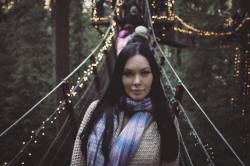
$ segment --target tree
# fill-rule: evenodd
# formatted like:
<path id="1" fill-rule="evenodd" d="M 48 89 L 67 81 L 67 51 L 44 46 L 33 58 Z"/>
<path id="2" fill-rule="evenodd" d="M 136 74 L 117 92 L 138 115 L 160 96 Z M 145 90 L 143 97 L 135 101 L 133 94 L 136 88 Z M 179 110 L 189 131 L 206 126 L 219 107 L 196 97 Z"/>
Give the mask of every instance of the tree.
<path id="1" fill-rule="evenodd" d="M 245 134 L 242 129 L 244 125 L 239 125 L 242 123 L 246 126 L 246 122 L 242 117 L 241 112 L 231 109 L 230 101 L 234 94 L 238 91 L 234 86 L 234 72 L 235 44 L 243 46 L 242 37 L 241 40 L 236 39 L 237 34 L 226 41 L 219 38 L 215 45 L 212 37 L 203 37 L 197 36 L 199 39 L 196 47 L 182 48 L 180 55 L 182 59 L 182 66 L 174 65 L 186 85 L 207 114 L 229 142 L 236 150 L 245 163 L 246 164 L 250 162 L 246 146 L 249 146 L 249 136 L 245 137 L 244 141 L 242 141 Z M 229 0 L 225 1 L 217 1 L 212 3 L 209 1 L 202 1 L 190 0 L 188 1 L 177 1 L 174 5 L 175 13 L 191 25 L 196 28 L 207 31 L 228 31 L 223 26 L 226 19 L 233 16 L 233 11 L 240 11 L 239 15 L 241 16 L 246 15 L 247 7 L 242 8 L 238 2 Z M 213 152 L 215 156 L 214 162 L 219 165 L 236 165 L 237 161 L 230 151 L 228 151 L 225 145 L 218 136 L 211 128 L 211 127 L 205 119 L 200 113 L 199 109 L 195 105 L 188 95 L 185 95 L 184 102 L 183 100 L 184 105 L 189 112 L 190 117 L 204 142 L 207 143 L 214 148 Z M 192 152 L 197 149 L 192 148 L 193 143 L 188 145 Z M 244 119 L 246 119 L 249 123 L 249 115 L 245 115 Z M 186 135 L 185 137 L 188 141 L 190 137 Z M 175 56 L 173 48 L 172 57 Z M 175 60 L 171 61 L 175 64 Z"/>
<path id="2" fill-rule="evenodd" d="M 26 0 L 28 1 L 9 1 L 1 7 L 1 13 L 5 16 L 0 18 L 1 47 L 0 51 L 1 57 L 1 78 L 5 78 L 1 82 L 1 104 L 1 129 L 5 129 L 14 122 L 30 108 L 40 99 L 44 96 L 46 92 L 50 89 L 53 82 L 51 73 L 52 72 L 50 39 L 51 40 L 48 24 L 48 14 L 46 10 L 44 10 L 44 5 L 42 1 Z M 36 115 L 32 114 L 20 123 L 1 140 L 1 161 L 10 159 L 18 150 L 22 145 L 21 143 L 23 139 L 29 135 L 30 130 L 34 128 L 41 123 L 41 119 L 45 117 L 52 106 L 49 100 L 46 105 L 40 106 Z M 9 146 L 5 149 L 7 144 Z"/>

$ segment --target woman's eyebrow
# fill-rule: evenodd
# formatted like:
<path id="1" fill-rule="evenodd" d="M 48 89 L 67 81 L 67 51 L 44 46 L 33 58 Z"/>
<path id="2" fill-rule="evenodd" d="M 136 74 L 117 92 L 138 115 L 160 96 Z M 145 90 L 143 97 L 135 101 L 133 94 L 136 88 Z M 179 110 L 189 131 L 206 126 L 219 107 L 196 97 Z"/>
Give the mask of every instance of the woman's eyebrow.
<path id="1" fill-rule="evenodd" d="M 150 66 L 148 66 L 141 69 L 142 70 L 149 70 L 147 69 L 151 70 Z"/>
<path id="2" fill-rule="evenodd" d="M 145 67 L 140 69 L 138 69 L 142 71 L 147 70 L 151 70 L 151 68 L 149 67 Z M 130 68 L 124 68 L 123 72 L 124 71 L 134 71 L 134 69 Z"/>
<path id="3" fill-rule="evenodd" d="M 135 69 L 131 68 L 126 68 L 128 67 L 124 68 L 123 72 L 124 71 L 133 71 Z M 148 67 L 144 67 L 139 70 L 149 70 L 147 69 L 151 70 L 150 66 L 146 66 Z"/>
<path id="4" fill-rule="evenodd" d="M 124 71 L 132 71 L 133 69 L 128 68 L 124 68 L 123 72 Z"/>

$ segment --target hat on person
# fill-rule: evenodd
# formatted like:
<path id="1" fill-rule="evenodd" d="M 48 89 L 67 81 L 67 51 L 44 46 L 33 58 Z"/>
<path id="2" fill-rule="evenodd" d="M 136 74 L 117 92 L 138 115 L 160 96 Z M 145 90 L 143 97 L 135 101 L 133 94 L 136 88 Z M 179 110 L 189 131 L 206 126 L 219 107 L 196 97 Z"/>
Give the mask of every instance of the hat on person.
<path id="1" fill-rule="evenodd" d="M 147 39 L 148 40 L 149 38 L 148 33 L 147 35 L 148 31 L 148 30 L 145 26 L 139 25 L 141 26 L 137 26 L 135 29 L 134 35 L 138 35 L 143 37 Z"/>

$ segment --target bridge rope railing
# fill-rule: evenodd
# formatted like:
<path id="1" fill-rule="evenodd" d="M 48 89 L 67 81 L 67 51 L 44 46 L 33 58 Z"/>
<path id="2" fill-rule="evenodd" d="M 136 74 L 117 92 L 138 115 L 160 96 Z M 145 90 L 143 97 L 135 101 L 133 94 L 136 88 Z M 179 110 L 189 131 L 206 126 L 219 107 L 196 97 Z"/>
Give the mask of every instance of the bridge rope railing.
<path id="1" fill-rule="evenodd" d="M 158 49 L 159 47 L 160 52 L 162 52 L 163 54 L 162 54 L 165 58 L 168 65 L 176 77 L 178 81 L 183 87 L 188 94 L 192 100 L 197 106 L 201 112 L 205 117 L 209 123 L 215 131 L 223 141 L 233 154 L 237 159 L 239 163 L 243 166 L 245 165 L 238 155 L 232 147 L 228 142 L 223 135 L 218 129 L 212 121 L 205 112 L 204 110 L 193 96 L 186 86 L 179 77 L 176 72 L 173 68 L 171 64 L 168 59 L 168 58 L 163 52 L 163 51 L 160 47 L 158 43 L 157 44 Z M 156 40 L 155 42 L 157 42 Z"/>
<path id="2" fill-rule="evenodd" d="M 43 157 L 43 158 L 39 163 L 39 165 L 42 165 L 44 161 L 48 155 L 54 145 L 59 137 L 60 137 L 61 133 L 64 129 L 66 126 L 66 124 L 71 120 L 68 117 L 67 118 L 64 123 L 63 125 L 63 129 L 62 127 L 53 141 Z M 80 96 L 82 97 L 75 103 L 74 108 L 74 112 L 78 111 L 78 112 L 82 111 L 80 109 L 76 109 L 76 107 L 78 107 L 80 100 L 83 100 L 86 96 L 87 92 L 91 90 L 90 88 L 92 87 L 93 81 L 95 81 L 93 78 L 90 83 L 89 81 L 89 86 L 87 88 L 83 93 L 84 94 Z M 73 86 L 71 89 L 71 91 L 76 91 L 77 86 Z M 59 153 L 61 148 L 63 147 L 61 145 L 57 150 L 57 154 Z M 70 136 L 68 133 L 67 136 L 64 138 L 63 142 L 67 141 L 65 140 Z M 56 158 L 56 156 L 53 156 L 55 157 L 51 160 L 50 164 L 54 163 L 53 162 Z M 72 133 L 70 132 L 74 129 L 70 128 L 67 132 Z M 102 64 L 100 67 L 104 67 Z M 107 41 L 110 41 L 108 38 Z M 112 37 L 111 35 L 110 37 Z"/>
<path id="3" fill-rule="evenodd" d="M 195 137 L 198 143 L 202 148 L 207 158 L 207 161 L 209 161 L 210 165 L 214 165 L 214 164 L 209 154 L 204 145 L 199 137 L 189 118 L 185 113 L 185 111 L 183 107 L 182 106 L 180 111 L 183 112 L 185 120 L 188 122 L 188 125 L 194 134 L 196 132 Z M 193 164 L 189 153 L 184 140 L 181 133 L 180 129 L 178 127 L 177 133 L 178 131 L 180 141 L 183 146 L 185 154 L 187 156 L 188 164 L 192 166 Z M 166 81 L 166 83 L 170 90 L 173 96 L 176 93 L 174 92 L 175 88 L 172 85 L 169 78 L 166 73 L 165 68 L 161 66 L 161 70 L 164 77 L 163 77 Z M 149 29 L 151 29 L 152 33 L 153 41 L 156 42 L 156 38 L 154 34 L 154 30 L 152 24 L 151 18 L 150 15 L 150 11 L 148 7 L 146 10 L 148 14 L 148 16 L 146 16 L 149 20 L 148 19 L 149 25 Z M 158 53 L 156 57 L 157 58 L 159 62 L 160 61 Z M 157 44 L 157 49 L 161 49 L 162 48 L 158 45 Z M 159 54 L 163 55 L 164 53 L 160 51 Z M 183 158 L 183 156 L 180 156 L 182 160 L 184 159 Z M 182 164 L 185 164 L 184 161 L 182 161 Z M 165 90 L 165 86 L 163 86 L 164 88 Z M 147 1 L 145 2 L 148 3 Z M 149 4 L 145 4 L 147 5 Z"/>
<path id="4" fill-rule="evenodd" d="M 66 141 L 69 137 L 71 134 L 72 129 L 70 128 L 67 134 L 63 139 L 63 140 L 58 148 L 57 148 L 55 153 L 52 159 L 49 164 L 49 166 L 52 166 L 54 161 L 56 160 L 62 148 L 66 142 Z"/>
<path id="5" fill-rule="evenodd" d="M 187 117 L 186 111 L 180 103 L 179 104 L 179 105 L 181 113 L 184 117 L 183 117 L 188 124 L 192 132 L 193 134 L 194 132 L 195 139 L 196 139 L 198 143 L 201 147 L 205 154 L 210 164 L 211 165 L 213 166 L 214 164 L 204 144 L 198 134 L 191 121 L 188 116 Z M 166 84 L 169 86 L 172 94 L 173 95 L 175 94 L 173 86 L 168 77 L 166 73 L 166 69 L 164 67 L 160 67 L 162 68 L 162 72 L 165 80 L 166 80 Z M 191 158 L 187 149 L 185 145 L 185 141 L 184 141 L 181 133 L 179 129 L 178 130 L 178 131 L 180 135 L 181 142 L 184 146 L 185 154 L 187 155 L 190 165 L 193 165 Z"/>
<path id="6" fill-rule="evenodd" d="M 157 47 L 163 56 L 164 56 L 169 67 L 178 81 L 183 87 L 193 101 L 197 106 L 201 112 L 204 116 L 215 131 L 223 141 L 232 153 L 239 163 L 243 166 L 245 165 L 238 155 L 235 151 L 222 134 L 211 120 L 205 112 L 204 110 L 193 96 L 191 93 L 180 78 L 176 72 L 168 59 L 168 58 L 163 51 L 160 46 L 156 39 L 156 38 L 153 27 L 152 22 L 152 17 L 150 11 L 149 3 L 148 0 L 146 0 L 146 6 L 148 14 L 149 24 L 150 22 L 150 28 L 152 32 L 152 34 L 154 41 L 155 42 Z"/>
<path id="7" fill-rule="evenodd" d="M 62 134 L 63 130 L 65 129 L 66 125 L 68 122 L 70 118 L 70 114 L 68 114 L 63 124 L 60 128 L 60 129 L 57 134 L 56 136 L 51 143 L 47 149 L 47 150 L 38 164 L 38 166 L 41 166 L 45 160 L 51 150 L 55 144 L 57 142 L 59 138 Z M 69 133 L 71 133 L 70 131 Z"/>
<path id="8" fill-rule="evenodd" d="M 4 135 L 10 130 L 15 127 L 18 123 L 26 117 L 39 105 L 49 96 L 64 83 L 84 65 L 99 49 L 101 50 L 100 51 L 97 56 L 97 62 L 95 59 L 95 64 L 91 64 L 93 65 L 90 67 L 96 67 L 96 70 L 98 64 L 102 58 L 104 54 L 103 52 L 108 49 L 108 47 L 112 46 L 111 41 L 115 31 L 114 29 L 115 23 L 113 19 L 111 17 L 110 21 L 110 25 L 102 39 L 93 51 L 87 56 L 85 60 L 83 60 L 81 64 L 77 67 L 55 87 L 46 95 L 32 107 L 22 116 L 9 127 L 0 134 L 0 137 Z M 59 131 L 47 150 L 45 154 L 39 163 L 41 165 L 53 146 L 54 146 L 60 136 L 62 132 L 69 120 L 70 114 L 69 114 L 67 118 L 65 120 Z M 32 135 L 31 138 L 27 143 L 22 143 L 25 145 L 19 152 L 11 161 L 9 164 L 5 161 L 4 165 L 9 165 L 17 160 L 20 155 L 20 154 L 24 154 L 24 150 L 31 144 L 34 138 Z M 77 88 L 82 87 L 82 81 L 86 81 L 87 77 L 78 78 L 77 84 L 76 86 L 72 86 L 70 90 L 70 94 L 68 94 L 68 98 L 69 97 L 75 96 Z M 60 100 L 59 105 L 55 111 L 45 120 L 47 121 L 49 121 L 56 113 L 56 112 L 60 111 L 60 107 L 64 108 L 66 101 L 61 101 Z M 45 122 L 44 120 L 43 123 L 36 131 L 31 131 L 37 135 L 38 135 L 43 128 L 44 130 L 44 126 Z M 77 106 L 80 102 L 78 101 L 74 106 L 73 112 Z M 88 72 L 84 72 L 85 75 L 89 76 L 91 72 L 87 71 Z M 60 150 L 62 146 L 61 145 L 57 151 L 58 154 Z M 82 98 L 86 95 L 85 91 L 84 94 L 80 97 Z M 64 138 L 64 142 L 65 142 L 67 137 L 71 134 L 68 134 L 66 138 Z M 55 159 L 55 156 L 51 162 L 51 165 Z M 101 49 L 99 48 L 104 44 L 104 45 Z M 71 102 L 70 99 L 68 102 L 72 103 Z M 114 9 L 113 11 L 113 12 L 117 9 Z M 37 142 L 35 139 L 35 143 Z M 20 163 L 23 164 L 24 162 Z M 72 128 L 69 129 L 72 130 Z M 92 72 L 93 74 L 93 69 Z"/>
<path id="9" fill-rule="evenodd" d="M 188 163 L 189 161 L 190 166 L 194 166 L 194 165 L 190 156 L 186 145 L 181 132 L 179 128 L 177 129 L 178 131 L 181 142 L 182 145 L 184 149 L 184 151 L 187 157 Z M 182 161 L 183 165 L 185 165 L 184 162 L 185 161 Z M 183 159 L 183 156 L 182 157 Z"/>
<path id="10" fill-rule="evenodd" d="M 56 136 L 45 153 L 45 154 L 42 159 L 39 163 L 41 165 L 48 154 L 53 146 L 54 146 L 64 129 L 66 125 L 69 121 L 70 120 L 69 117 L 70 113 L 67 118 L 65 120 L 62 127 L 60 129 Z M 35 136 L 38 136 L 40 132 L 44 129 L 44 124 L 51 119 L 53 119 L 53 116 L 60 111 L 60 108 L 64 108 L 65 109 L 64 107 L 66 103 L 65 101 L 60 101 L 60 103 L 59 105 L 52 114 L 48 117 L 46 119 L 40 127 L 31 133 L 35 133 Z M 24 142 L 25 146 L 13 157 L 11 161 L 3 165 L 14 165 L 14 162 L 15 164 L 18 159 L 19 161 L 19 156 L 23 155 L 25 150 L 30 144 L 34 142 L 34 137 L 32 136 L 28 142 Z M 77 85 L 72 87 L 70 90 L 74 92 L 81 84 L 80 85 L 80 81 L 78 81 Z M 36 139 L 35 142 L 36 143 L 37 143 Z M 108 33 L 110 30 L 109 28 Z M 76 106 L 75 104 L 74 109 Z M 92 54 L 93 56 L 93 51 Z M 83 97 L 85 94 L 84 92 L 84 94 Z M 89 55 L 88 57 L 90 57 Z M 22 118 L 24 118 L 23 116 Z M 110 40 L 109 41 L 110 43 Z M 10 128 L 9 129 L 10 131 Z"/>
<path id="11" fill-rule="evenodd" d="M 28 141 L 23 141 L 22 144 L 24 145 L 21 149 L 7 164 L 7 162 L 3 165 L 14 165 L 16 161 L 17 160 L 18 160 L 20 156 L 24 154 L 24 152 L 31 143 L 35 143 L 35 144 L 37 143 L 36 136 L 37 136 L 41 133 L 40 132 L 44 130 L 44 126 L 47 120 L 48 122 L 58 111 L 58 109 L 55 109 L 53 113 L 48 116 L 45 121 L 42 122 L 42 126 L 41 124 L 37 129 L 32 131 L 33 134 Z M 64 107 L 65 103 L 66 102 L 62 102 L 62 104 L 61 102 L 58 108 L 60 108 Z"/>
<path id="12" fill-rule="evenodd" d="M 25 113 L 29 113 L 27 115 L 25 114 L 14 123 L 13 126 L 11 126 L 0 135 L 0 137 L 6 133 L 12 128 L 20 121 L 24 118 L 32 111 L 44 100 L 59 87 L 66 81 L 67 81 L 69 77 L 70 77 L 80 68 L 79 66 L 82 66 L 84 61 L 88 58 L 88 59 L 92 56 L 90 56 L 93 52 L 76 68 L 72 73 L 74 73 L 69 75 L 70 76 L 68 76 L 60 83 L 53 89 L 51 93 L 50 92 L 42 99 L 29 110 Z M 166 59 L 172 71 L 173 71 L 177 78 L 183 86 L 187 92 L 189 92 L 190 94 L 189 93 L 190 97 L 194 100 L 192 101 L 196 101 L 195 103 L 199 105 L 197 101 L 193 98 L 191 93 L 190 93 L 187 88 L 180 79 L 173 68 L 168 60 L 168 59 L 157 42 L 155 39 L 155 35 L 154 38 L 154 39 L 157 45 L 157 47 L 160 51 L 161 53 Z M 71 90 L 75 91 L 77 87 L 73 87 L 73 89 Z M 153 27 L 153 26 L 151 26 L 153 34 L 154 36 Z M 56 141 L 57 137 L 54 139 L 54 143 Z M 181 110 L 185 110 L 182 108 L 181 106 Z M 202 110 L 201 111 L 205 113 L 202 108 Z M 59 133 L 57 134 L 60 134 L 60 130 Z M 170 88 L 173 89 L 175 88 Z M 210 123 L 210 118 L 209 121 Z M 223 135 L 222 137 L 224 138 Z M 28 145 L 27 143 L 26 145 Z M 80 87 L 80 84 L 79 85 Z M 212 124 L 212 121 L 211 122 Z"/>
<path id="13" fill-rule="evenodd" d="M 95 48 L 80 64 L 67 76 L 59 83 L 49 92 L 41 99 L 35 104 L 19 118 L 11 125 L 7 128 L 0 134 L 0 138 L 4 135 L 10 130 L 14 127 L 22 120 L 26 117 L 32 112 L 34 111 L 36 107 L 37 107 L 47 98 L 54 92 L 64 83 L 73 75 L 84 65 L 85 65 L 88 60 L 98 51 L 107 38 L 110 32 L 111 32 L 112 26 L 110 26 L 107 30 L 104 36 Z M 81 86 L 81 84 L 77 85 L 80 86 Z M 82 81 L 84 78 L 81 80 Z M 74 89 L 75 90 L 76 86 Z"/>
<path id="14" fill-rule="evenodd" d="M 31 145 L 33 143 L 37 143 L 36 137 L 34 137 L 37 136 L 38 136 L 41 130 L 41 127 L 37 130 L 35 136 L 33 136 L 27 143 L 26 142 L 24 147 L 23 145 L 23 148 L 13 157 L 11 161 L 10 161 L 6 164 L 4 164 L 9 166 L 13 165 L 16 165 L 17 162 L 21 156 L 26 154 L 28 153 L 24 153 L 30 144 Z M 60 128 L 56 136 L 53 140 L 48 149 L 49 149 L 51 149 L 57 140 L 58 138 L 61 134 L 66 125 L 69 120 L 70 114 L 66 117 L 66 118 L 63 124 Z M 40 162 L 40 164 L 42 160 L 43 162 L 43 159 L 47 156 L 48 152 L 48 150 L 47 150 L 45 154 Z M 23 161 L 20 163 L 24 163 Z"/>

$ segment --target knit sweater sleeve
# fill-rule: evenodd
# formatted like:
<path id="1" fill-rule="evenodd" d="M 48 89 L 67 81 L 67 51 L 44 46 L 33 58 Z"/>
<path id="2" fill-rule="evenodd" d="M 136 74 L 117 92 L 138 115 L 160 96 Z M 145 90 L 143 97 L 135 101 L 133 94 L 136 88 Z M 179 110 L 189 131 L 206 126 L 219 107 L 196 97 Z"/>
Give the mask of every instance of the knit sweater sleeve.
<path id="1" fill-rule="evenodd" d="M 98 102 L 97 100 L 93 102 L 92 102 L 88 108 L 84 116 L 80 126 L 78 130 L 76 138 L 74 144 L 71 160 L 71 166 L 85 166 L 86 164 L 86 160 L 85 160 L 81 151 L 81 140 L 80 136 L 84 128 L 89 121 L 94 109 L 95 109 L 96 106 Z"/>

